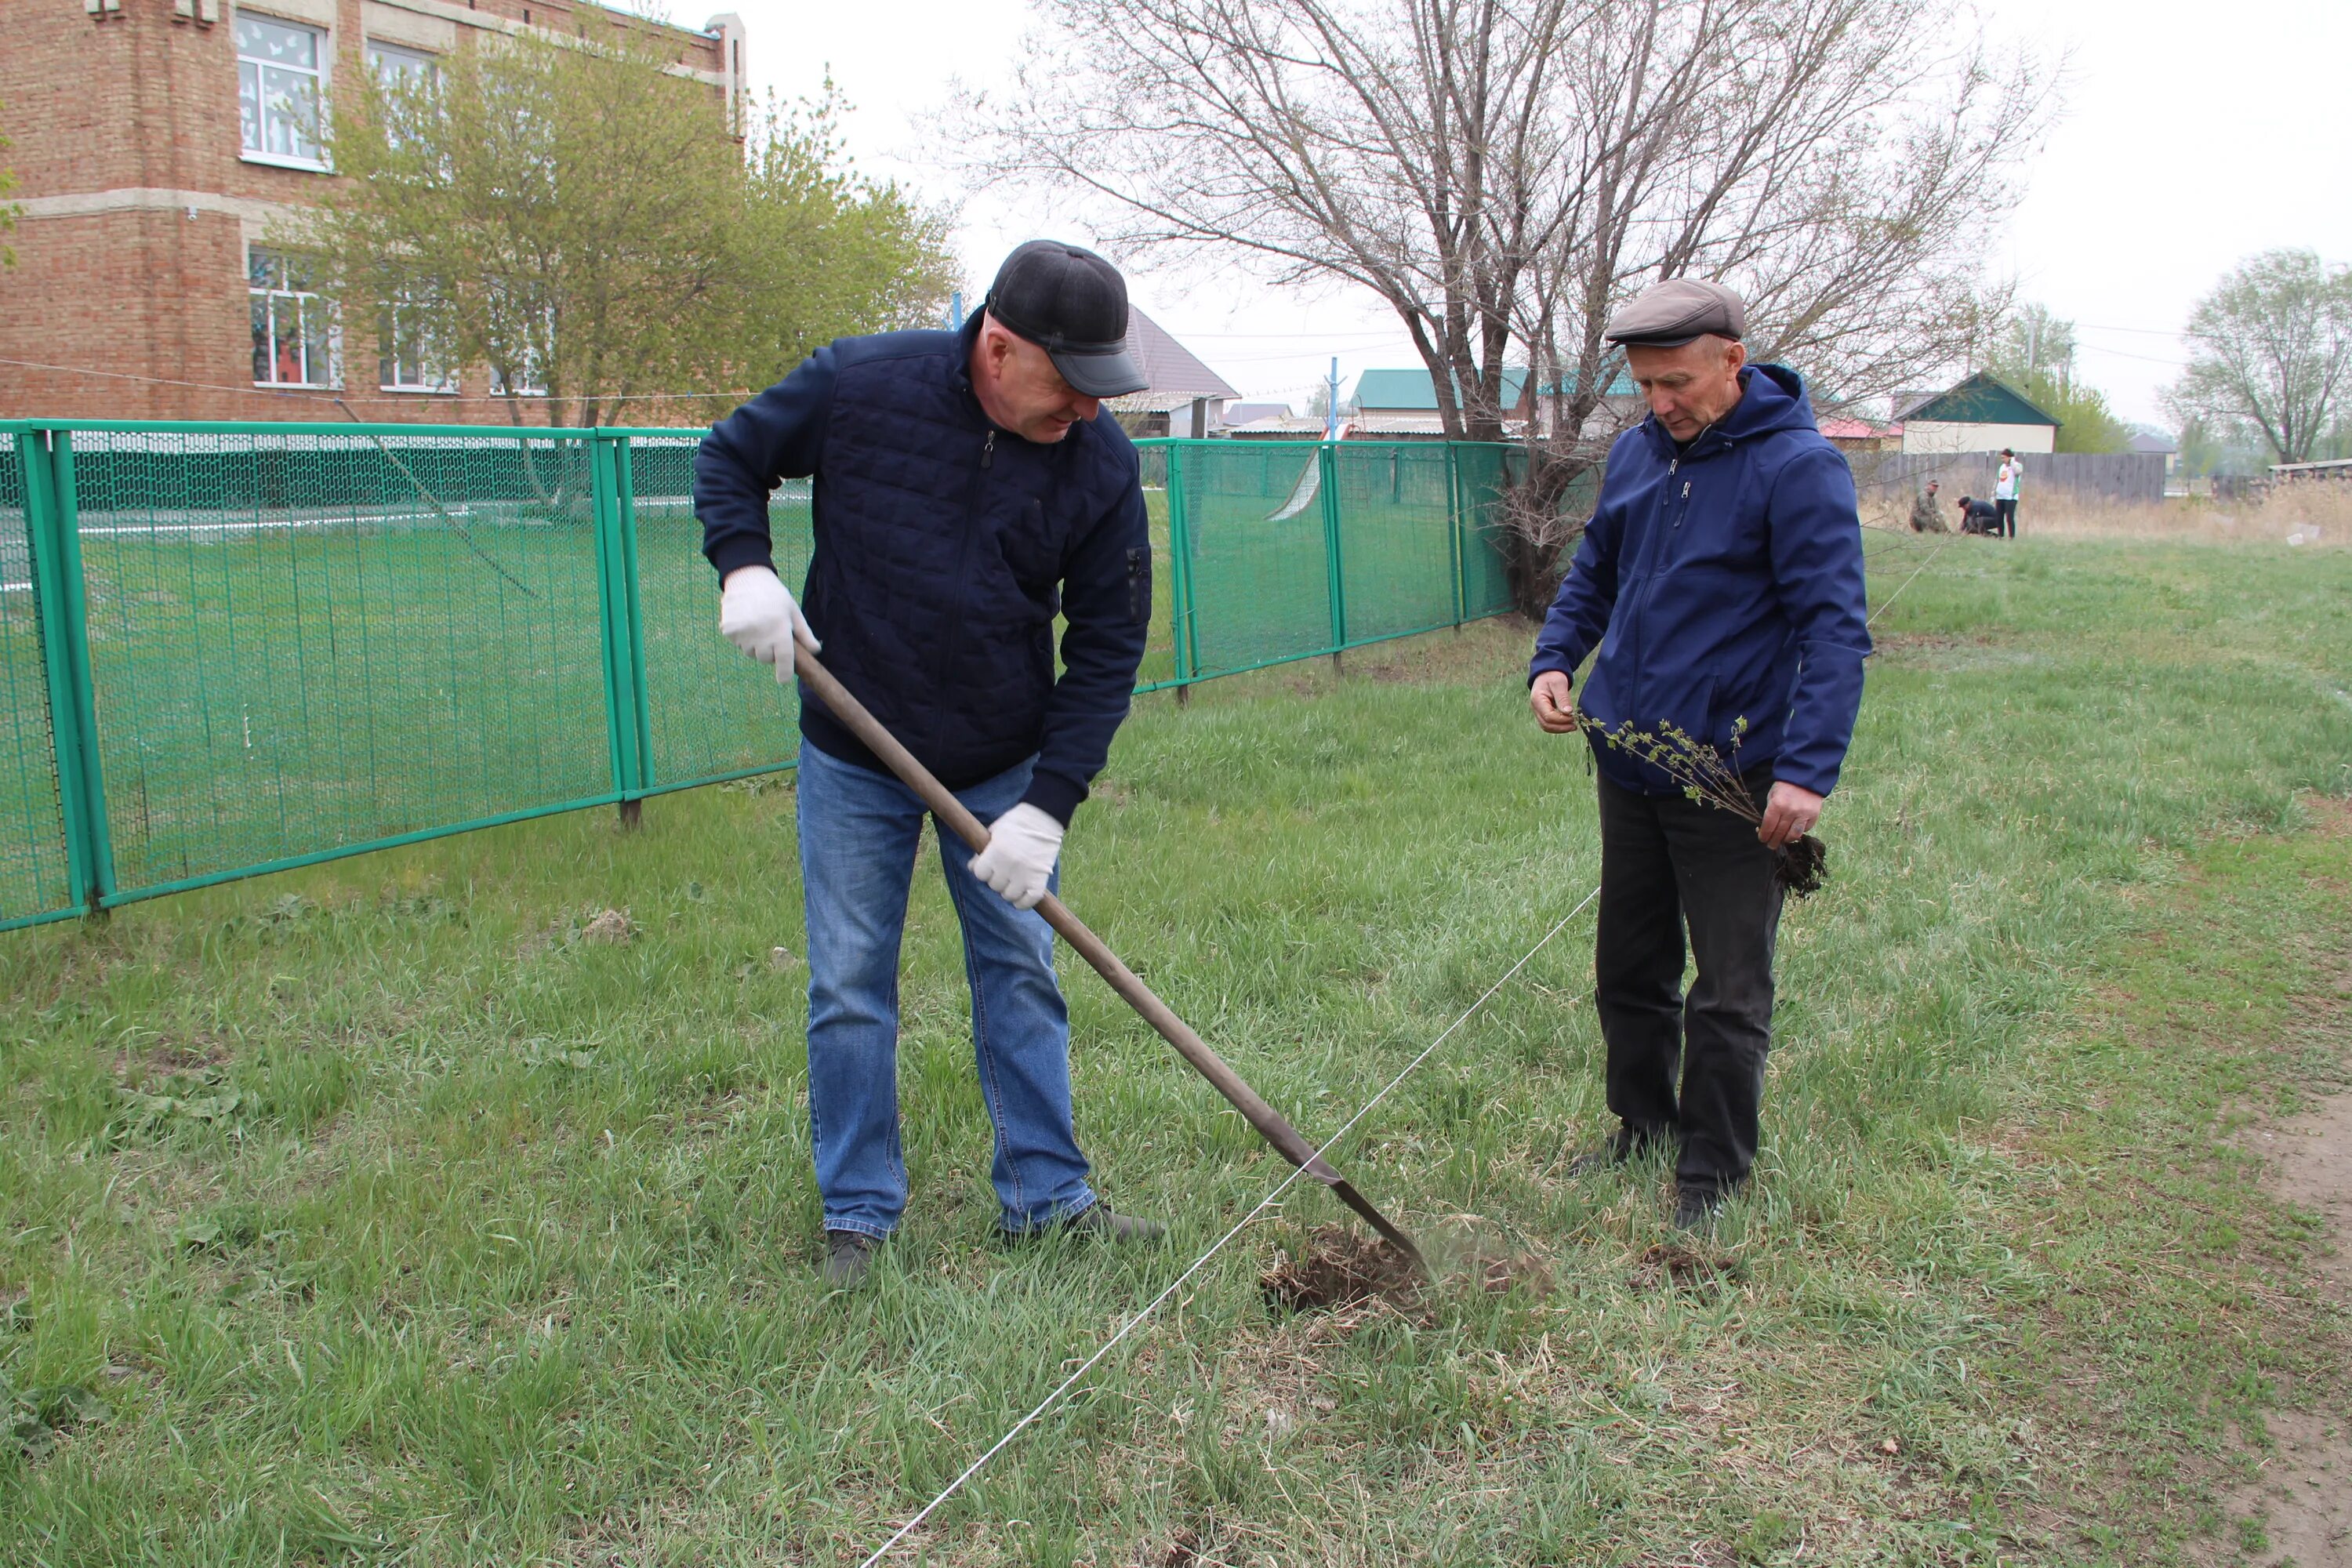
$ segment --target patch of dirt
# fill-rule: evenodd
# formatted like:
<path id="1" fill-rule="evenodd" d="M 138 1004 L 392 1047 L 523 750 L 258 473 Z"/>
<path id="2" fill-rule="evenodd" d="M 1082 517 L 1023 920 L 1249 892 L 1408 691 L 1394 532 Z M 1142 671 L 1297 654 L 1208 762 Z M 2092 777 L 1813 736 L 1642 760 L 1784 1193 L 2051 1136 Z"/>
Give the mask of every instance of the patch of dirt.
<path id="1" fill-rule="evenodd" d="M 1878 654 L 1948 652 L 1958 649 L 1990 647 L 1992 639 L 1987 637 L 1922 633 L 1913 634 L 1873 632 L 1873 645 Z"/>
<path id="2" fill-rule="evenodd" d="M 1316 1229 L 1303 1251 L 1285 1257 L 1261 1276 L 1261 1288 L 1270 1307 L 1277 1312 L 1339 1311 L 1377 1300 L 1408 1312 L 1423 1310 L 1432 1287 L 1401 1253 L 1383 1242 L 1335 1224 Z M 1523 1285 L 1538 1295 L 1549 1294 L 1553 1284 L 1547 1266 L 1528 1252 L 1509 1248 L 1487 1236 L 1471 1216 L 1457 1216 L 1444 1226 L 1444 1233 L 1416 1237 L 1440 1275 L 1435 1289 L 1470 1289 L 1498 1296 Z"/>
<path id="3" fill-rule="evenodd" d="M 1653 1245 L 1641 1255 L 1627 1279 L 1630 1289 L 1645 1291 L 1665 1288 L 1692 1289 L 1718 1280 L 1736 1280 L 1744 1277 L 1746 1266 L 1736 1257 L 1706 1251 L 1681 1240 L 1668 1240 Z"/>
<path id="4" fill-rule="evenodd" d="M 582 940 L 588 942 L 610 945 L 625 945 L 633 940 L 635 929 L 627 910 L 608 909 L 594 916 L 582 930 Z"/>
<path id="5" fill-rule="evenodd" d="M 2279 1409 L 2265 1415 L 2273 1447 L 2261 1461 L 2261 1477 L 2232 1498 L 2231 1512 L 2266 1516 L 2268 1549 L 2251 1560 L 2266 1567 L 2292 1563 L 2298 1568 L 2352 1568 L 2352 1415 L 2340 1409 Z M 2338 1092 L 2312 1111 L 2255 1131 L 2250 1142 L 2271 1163 L 2270 1187 L 2283 1201 L 2323 1215 L 2331 1245 L 2309 1261 L 2338 1305 L 2352 1305 L 2352 1092 Z"/>
<path id="6" fill-rule="evenodd" d="M 1283 1313 L 1342 1309 L 1381 1297 L 1408 1310 L 1418 1306 L 1425 1282 L 1404 1256 L 1385 1243 L 1334 1225 L 1318 1227 L 1303 1252 L 1284 1258 L 1261 1276 L 1261 1288 L 1271 1308 Z"/>

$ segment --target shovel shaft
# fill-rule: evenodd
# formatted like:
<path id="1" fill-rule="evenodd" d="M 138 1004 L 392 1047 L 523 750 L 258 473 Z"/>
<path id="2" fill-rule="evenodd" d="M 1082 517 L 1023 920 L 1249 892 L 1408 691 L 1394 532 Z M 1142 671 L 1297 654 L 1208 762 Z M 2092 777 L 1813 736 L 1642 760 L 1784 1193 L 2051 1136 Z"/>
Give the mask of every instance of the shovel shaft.
<path id="1" fill-rule="evenodd" d="M 1051 928 L 1074 949 L 1289 1163 L 1326 1186 L 1426 1272 L 1419 1250 L 1408 1237 L 1359 1194 L 1279 1112 L 1261 1097 L 1055 895 L 1049 893 L 1035 906 Z M 977 853 L 989 844 L 988 829 L 805 648 L 795 648 L 795 670 L 813 695 L 861 741 L 943 823 Z"/>

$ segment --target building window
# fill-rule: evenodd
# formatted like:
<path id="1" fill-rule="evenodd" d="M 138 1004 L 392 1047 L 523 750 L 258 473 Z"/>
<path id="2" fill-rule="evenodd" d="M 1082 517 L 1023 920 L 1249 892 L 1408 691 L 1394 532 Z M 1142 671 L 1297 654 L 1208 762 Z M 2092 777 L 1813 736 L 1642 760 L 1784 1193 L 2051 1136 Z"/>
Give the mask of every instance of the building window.
<path id="1" fill-rule="evenodd" d="M 438 299 L 428 288 L 418 288 L 404 291 L 384 302 L 379 320 L 380 384 L 383 390 L 446 394 L 457 391 L 456 374 L 444 346 L 438 320 Z"/>
<path id="2" fill-rule="evenodd" d="M 545 363 L 554 342 L 555 316 L 551 307 L 533 311 L 527 307 L 509 307 L 496 310 L 493 319 L 499 342 L 491 363 L 491 391 L 496 396 L 546 396 Z"/>
<path id="3" fill-rule="evenodd" d="M 389 87 L 428 90 L 437 84 L 438 69 L 436 58 L 427 53 L 371 39 L 366 46 L 368 62 L 381 81 Z"/>
<path id="4" fill-rule="evenodd" d="M 324 99 L 325 35 L 318 29 L 239 13 L 235 20 L 239 77 L 243 152 L 247 157 L 323 169 L 322 115 Z"/>
<path id="5" fill-rule="evenodd" d="M 336 334 L 331 304 L 313 290 L 309 264 L 301 258 L 256 247 L 249 252 L 248 269 L 254 381 L 258 385 L 330 387 L 340 384 Z"/>

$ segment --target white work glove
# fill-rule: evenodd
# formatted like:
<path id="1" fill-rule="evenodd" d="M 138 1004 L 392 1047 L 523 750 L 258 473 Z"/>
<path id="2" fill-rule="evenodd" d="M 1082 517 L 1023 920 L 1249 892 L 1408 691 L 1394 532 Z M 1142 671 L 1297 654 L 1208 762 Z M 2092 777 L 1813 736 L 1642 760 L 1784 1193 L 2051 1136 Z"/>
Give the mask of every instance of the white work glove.
<path id="1" fill-rule="evenodd" d="M 990 844 L 970 862 L 972 874 L 1020 910 L 1032 910 L 1045 894 L 1066 830 L 1063 825 L 1040 808 L 1024 803 L 1015 806 L 989 825 Z"/>
<path id="2" fill-rule="evenodd" d="M 738 568 L 728 575 L 723 585 L 719 626 L 722 636 L 747 655 L 763 664 L 774 665 L 779 683 L 790 679 L 793 667 L 793 645 L 796 642 L 814 654 L 821 647 L 793 597 L 772 568 L 755 565 Z"/>

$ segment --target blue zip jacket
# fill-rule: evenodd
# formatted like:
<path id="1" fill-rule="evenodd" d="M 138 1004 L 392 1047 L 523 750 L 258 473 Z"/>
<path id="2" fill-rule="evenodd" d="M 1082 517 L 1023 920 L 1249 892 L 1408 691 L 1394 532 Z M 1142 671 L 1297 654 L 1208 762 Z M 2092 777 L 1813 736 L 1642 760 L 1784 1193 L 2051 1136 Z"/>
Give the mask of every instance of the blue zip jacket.
<path id="1" fill-rule="evenodd" d="M 1612 447 L 1597 506 L 1538 640 L 1528 679 L 1551 669 L 1572 675 L 1597 643 L 1600 652 L 1580 701 L 1602 727 L 1673 725 L 1731 755 L 1738 720 L 1748 721 L 1735 754 L 1743 772 L 1769 762 L 1773 777 L 1826 795 L 1834 787 L 1858 712 L 1870 643 L 1856 492 L 1847 462 L 1819 433 L 1800 376 L 1774 363 L 1742 370 L 1743 397 L 1731 412 L 1681 450 L 1654 416 L 1620 437 Z M 1620 785 L 1655 796 L 1682 793 L 1668 775 L 1594 738 L 1601 767 Z"/>
<path id="2" fill-rule="evenodd" d="M 1066 824 L 1085 797 L 1129 707 L 1150 614 L 1150 550 L 1136 449 L 1107 409 L 1053 445 L 1036 445 L 993 426 L 971 387 L 968 355 L 982 318 L 976 313 L 962 332 L 908 331 L 838 340 L 810 355 L 792 374 L 714 426 L 697 454 L 693 500 L 705 530 L 704 552 L 721 577 L 745 564 L 773 564 L 767 504 L 780 479 L 813 476 L 814 557 L 800 598 L 828 669 L 949 788 L 967 787 L 1037 757 L 1024 799 Z M 877 772 L 884 764 L 803 689 L 800 728 L 807 741 L 830 755 Z M 1057 612 L 1066 618 L 1056 679 L 1052 627 Z"/>

